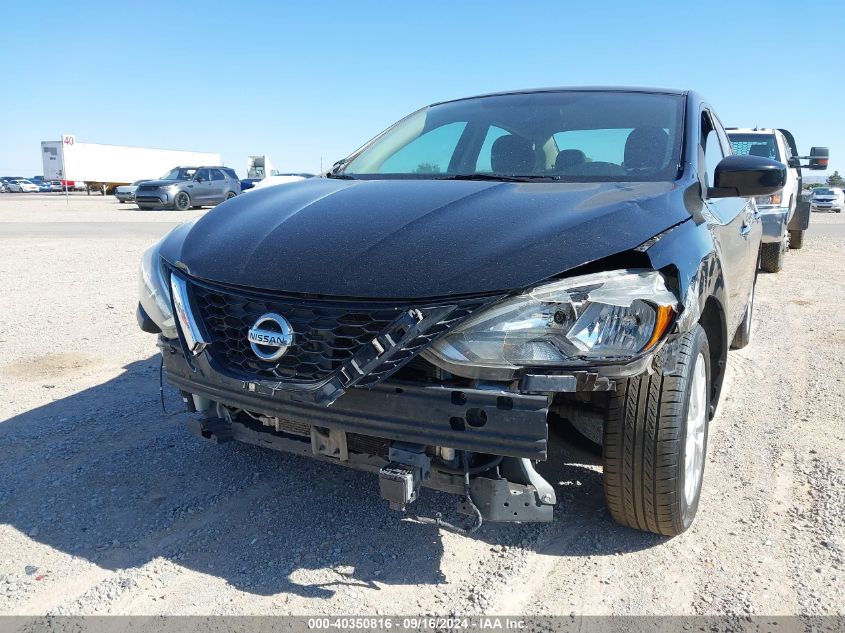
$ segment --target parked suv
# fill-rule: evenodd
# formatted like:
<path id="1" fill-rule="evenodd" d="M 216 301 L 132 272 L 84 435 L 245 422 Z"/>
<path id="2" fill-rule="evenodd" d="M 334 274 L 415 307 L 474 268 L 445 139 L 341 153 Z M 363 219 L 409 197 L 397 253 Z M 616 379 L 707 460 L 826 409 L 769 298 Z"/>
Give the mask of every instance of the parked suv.
<path id="1" fill-rule="evenodd" d="M 218 166 L 204 166 L 200 167 L 175 167 L 158 180 L 147 181 L 139 185 L 135 193 L 135 201 L 140 209 L 166 208 L 180 210 L 214 205 L 237 196 L 241 191 L 238 177 L 232 168 Z"/>
<path id="2" fill-rule="evenodd" d="M 726 133 L 711 107 L 695 92 L 584 88 L 525 91 L 441 102 L 411 114 L 320 177 L 254 191 L 175 229 L 143 255 L 137 317 L 142 330 L 157 333 L 168 381 L 181 391 L 197 435 L 219 442 L 238 440 L 377 473 L 382 498 L 414 519 L 471 533 L 484 521 L 551 521 L 557 491 L 533 466 L 549 456 L 549 428 L 568 421 L 603 426 L 604 491 L 611 516 L 624 525 L 672 536 L 688 529 L 697 511 L 703 479 L 708 427 L 719 400 L 729 349 L 749 344 L 761 224 L 751 197 L 775 195 L 786 183 L 786 166 L 766 157 L 733 155 Z M 423 486 L 458 494 L 469 523 L 419 516 L 409 509 Z"/>

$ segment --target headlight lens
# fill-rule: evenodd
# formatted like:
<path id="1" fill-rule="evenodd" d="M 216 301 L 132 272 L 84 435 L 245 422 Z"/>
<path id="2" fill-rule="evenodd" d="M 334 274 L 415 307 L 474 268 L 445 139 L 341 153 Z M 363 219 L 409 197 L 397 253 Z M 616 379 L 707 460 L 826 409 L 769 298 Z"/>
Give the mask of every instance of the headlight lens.
<path id="1" fill-rule="evenodd" d="M 778 193 L 770 196 L 755 197 L 755 200 L 758 205 L 766 206 L 775 205 L 780 205 L 782 201 L 782 193 Z"/>
<path id="2" fill-rule="evenodd" d="M 161 241 L 150 248 L 143 254 L 139 278 L 139 300 L 147 314 L 158 326 L 166 338 L 174 338 L 178 336 L 171 308 L 171 302 L 160 253 Z"/>
<path id="3" fill-rule="evenodd" d="M 629 359 L 653 347 L 667 330 L 677 310 L 677 298 L 667 289 L 662 274 L 652 270 L 620 270 L 576 277 L 537 287 L 497 305 L 471 318 L 435 344 L 428 353 L 443 361 L 456 373 L 460 373 L 460 366 L 510 368 L 570 364 L 574 361 Z"/>

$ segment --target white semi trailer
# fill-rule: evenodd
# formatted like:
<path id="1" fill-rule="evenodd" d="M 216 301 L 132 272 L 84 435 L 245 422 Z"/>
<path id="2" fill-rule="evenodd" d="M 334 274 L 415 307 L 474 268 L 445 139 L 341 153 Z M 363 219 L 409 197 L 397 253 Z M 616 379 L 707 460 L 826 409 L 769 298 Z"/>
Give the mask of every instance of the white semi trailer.
<path id="1" fill-rule="evenodd" d="M 98 190 L 104 193 L 112 193 L 115 187 L 144 179 L 156 179 L 173 167 L 184 166 L 222 165 L 219 153 L 197 152 L 99 144 L 78 142 L 73 135 L 64 135 L 61 141 L 41 141 L 44 179 L 50 181 L 85 182 L 89 191 Z"/>

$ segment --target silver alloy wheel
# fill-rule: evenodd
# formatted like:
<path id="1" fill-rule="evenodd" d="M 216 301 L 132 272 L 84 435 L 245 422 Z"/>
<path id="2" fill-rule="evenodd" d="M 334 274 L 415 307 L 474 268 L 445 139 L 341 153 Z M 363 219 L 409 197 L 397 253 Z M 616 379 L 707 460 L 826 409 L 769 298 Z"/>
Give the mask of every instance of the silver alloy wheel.
<path id="1" fill-rule="evenodd" d="M 686 428 L 684 492 L 686 502 L 688 506 L 693 504 L 698 493 L 701 481 L 704 464 L 707 388 L 706 366 L 703 353 L 699 353 L 696 359 L 691 378 L 692 382 L 690 390 Z"/>

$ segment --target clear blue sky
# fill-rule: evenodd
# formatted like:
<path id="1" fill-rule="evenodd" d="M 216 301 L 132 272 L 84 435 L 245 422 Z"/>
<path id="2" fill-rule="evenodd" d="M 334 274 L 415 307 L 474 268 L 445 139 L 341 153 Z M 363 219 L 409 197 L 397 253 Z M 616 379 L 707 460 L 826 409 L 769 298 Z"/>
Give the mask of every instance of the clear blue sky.
<path id="1" fill-rule="evenodd" d="M 833 167 L 845 172 L 843 53 L 845 49 L 845 13 L 840 2 L 731 2 L 505 2 L 462 0 L 415 2 L 231 2 L 14 2 L 6 4 L 0 16 L 1 107 L 0 174 L 29 176 L 42 173 L 39 142 L 73 132 L 79 141 L 219 152 L 243 177 L 248 154 L 268 154 L 280 170 L 314 171 L 340 158 L 404 115 L 432 101 L 514 88 L 603 84 L 642 85 L 698 89 L 710 100 L 726 126 L 785 126 L 795 133 L 802 154 L 813 144 L 830 146 Z"/>

